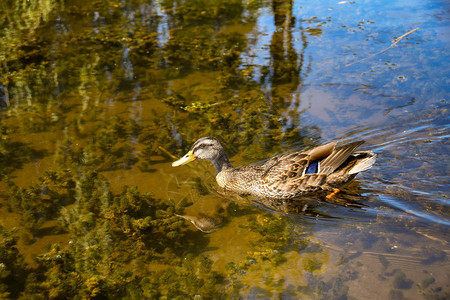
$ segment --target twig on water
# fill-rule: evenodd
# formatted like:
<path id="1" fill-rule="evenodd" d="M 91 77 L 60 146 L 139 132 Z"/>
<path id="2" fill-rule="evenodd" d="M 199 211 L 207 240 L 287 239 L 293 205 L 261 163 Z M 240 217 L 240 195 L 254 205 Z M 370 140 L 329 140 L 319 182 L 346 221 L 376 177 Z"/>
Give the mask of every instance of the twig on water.
<path id="1" fill-rule="evenodd" d="M 167 150 L 164 148 L 160 146 L 157 147 L 166 154 L 173 159 L 178 159 L 177 157 L 172 154 Z"/>
<path id="2" fill-rule="evenodd" d="M 354 62 L 346 65 L 346 67 L 350 66 L 357 63 L 367 60 L 388 50 L 393 47 L 402 39 L 408 35 L 418 30 L 420 28 L 418 27 L 410 31 L 395 39 L 394 40 L 392 44 L 388 47 L 378 52 L 360 60 Z"/>

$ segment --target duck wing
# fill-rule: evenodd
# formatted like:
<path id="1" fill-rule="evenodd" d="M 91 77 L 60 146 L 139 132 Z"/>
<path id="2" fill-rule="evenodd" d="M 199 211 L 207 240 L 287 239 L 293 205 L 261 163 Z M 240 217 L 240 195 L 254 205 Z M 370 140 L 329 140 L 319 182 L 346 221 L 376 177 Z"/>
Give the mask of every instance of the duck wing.
<path id="1" fill-rule="evenodd" d="M 292 197 L 299 194 L 317 191 L 321 189 L 326 184 L 328 176 L 334 172 L 346 162 L 357 147 L 361 145 L 364 141 L 359 141 L 338 147 L 336 147 L 336 142 L 330 143 L 302 152 L 295 152 L 279 155 L 271 159 L 262 166 L 263 171 L 261 176 L 261 180 L 268 193 L 284 198 Z"/>
<path id="2" fill-rule="evenodd" d="M 332 142 L 303 152 L 292 152 L 278 155 L 270 159 L 262 166 L 264 170 L 260 179 L 272 178 L 276 177 L 289 178 L 297 177 L 303 175 L 305 170 L 311 163 L 327 157 L 332 154 L 334 147 L 335 149 L 336 142 Z"/>

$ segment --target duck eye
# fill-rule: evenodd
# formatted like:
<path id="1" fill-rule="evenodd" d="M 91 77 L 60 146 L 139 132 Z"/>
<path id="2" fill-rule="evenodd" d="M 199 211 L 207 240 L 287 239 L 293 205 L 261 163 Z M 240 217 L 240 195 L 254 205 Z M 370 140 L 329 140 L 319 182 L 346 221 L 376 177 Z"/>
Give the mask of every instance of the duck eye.
<path id="1" fill-rule="evenodd" d="M 206 144 L 201 144 L 197 146 L 196 146 L 194 150 L 195 151 L 203 149 L 206 147 Z"/>
<path id="2" fill-rule="evenodd" d="M 196 148 L 201 149 L 203 149 L 207 147 L 211 147 L 214 145 L 210 144 L 201 144 Z"/>

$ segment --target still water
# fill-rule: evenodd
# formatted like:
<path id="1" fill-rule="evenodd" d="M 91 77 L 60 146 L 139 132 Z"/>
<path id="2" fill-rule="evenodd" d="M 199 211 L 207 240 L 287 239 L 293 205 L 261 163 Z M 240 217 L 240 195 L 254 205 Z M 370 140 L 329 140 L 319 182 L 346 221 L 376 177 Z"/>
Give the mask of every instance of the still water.
<path id="1" fill-rule="evenodd" d="M 89 298 L 160 299 L 449 299 L 450 295 L 449 231 L 450 227 L 449 164 L 450 7 L 446 1 L 246 1 L 236 0 L 156 1 L 146 0 L 78 1 L 7 1 L 0 3 L 0 181 L 0 298 L 43 299 Z M 172 169 L 171 162 L 186 152 L 197 138 L 208 135 L 220 138 L 234 167 L 257 163 L 279 153 L 303 149 L 327 142 L 365 140 L 362 150 L 372 150 L 379 156 L 373 168 L 361 174 L 330 202 L 322 195 L 313 195 L 291 202 L 273 202 L 221 192 L 215 181 L 213 167 L 206 161 Z"/>

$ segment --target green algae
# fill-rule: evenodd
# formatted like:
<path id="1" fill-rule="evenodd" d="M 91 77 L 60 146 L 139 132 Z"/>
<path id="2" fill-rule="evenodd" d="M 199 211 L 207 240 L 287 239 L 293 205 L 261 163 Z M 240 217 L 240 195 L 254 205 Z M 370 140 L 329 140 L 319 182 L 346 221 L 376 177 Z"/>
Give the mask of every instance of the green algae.
<path id="1" fill-rule="evenodd" d="M 27 273 L 27 266 L 22 255 L 20 253 L 16 246 L 18 238 L 15 234 L 17 230 L 8 230 L 1 226 L 0 227 L 0 298 L 5 299 L 13 299 L 17 297 L 20 290 L 24 283 L 24 279 Z"/>
<path id="2" fill-rule="evenodd" d="M 423 288 L 427 288 L 427 287 L 435 282 L 435 278 L 433 277 L 428 277 L 421 282 L 421 287 Z"/>
<path id="3" fill-rule="evenodd" d="M 209 297 L 217 291 L 221 276 L 210 269 L 212 264 L 208 257 L 201 255 L 191 255 L 183 256 L 185 234 L 182 228 L 184 223 L 174 215 L 174 207 L 139 192 L 134 188 L 125 187 L 121 193 L 114 194 L 109 191 L 106 179 L 96 172 L 87 171 L 79 177 L 67 172 L 50 174 L 41 180 L 54 199 L 64 199 L 67 194 L 75 194 L 74 203 L 51 202 L 53 211 L 48 211 L 48 206 L 37 212 L 49 216 L 58 212 L 61 229 L 67 231 L 70 241 L 65 245 L 52 244 L 47 252 L 35 256 L 37 266 L 33 268 L 21 287 L 16 286 L 15 292 L 22 290 L 20 298 L 68 298 L 124 297 L 131 294 L 134 299 L 142 297 L 170 297 L 183 295 L 192 297 L 199 293 Z M 21 262 L 17 249 L 13 247 L 18 238 L 10 237 L 11 233 L 3 231 L 2 242 L 9 252 L 3 252 L 2 262 Z M 45 194 L 39 199 L 34 199 L 32 212 L 46 204 L 50 204 Z M 14 202 L 21 196 L 29 200 L 23 193 L 29 194 L 36 189 L 30 186 L 30 190 L 18 192 Z M 32 220 L 24 219 L 24 227 L 29 227 L 27 221 L 36 227 L 40 224 Z M 11 281 L 11 272 L 5 272 L 3 277 L 5 282 Z M 151 267 L 156 263 L 163 266 L 158 272 Z M 19 266 L 9 265 L 4 268 L 19 270 Z M 166 283 L 173 282 L 173 286 Z"/>
<path id="4" fill-rule="evenodd" d="M 396 270 L 394 274 L 393 286 L 398 289 L 409 289 L 413 283 L 410 279 L 408 279 L 404 273 L 400 270 Z"/>
<path id="5" fill-rule="evenodd" d="M 46 172 L 43 177 L 39 180 L 40 182 L 28 188 L 20 188 L 11 183 L 12 192 L 7 201 L 8 209 L 21 214 L 21 225 L 34 234 L 45 221 L 52 220 L 58 215 L 60 208 L 64 205 L 71 204 L 74 200 L 73 195 L 75 183 L 72 178 L 70 170 L 65 170 L 60 172 Z"/>
<path id="6" fill-rule="evenodd" d="M 276 268 L 286 262 L 284 254 L 296 248 L 304 249 L 310 243 L 302 238 L 293 240 L 292 229 L 286 219 L 269 215 L 250 220 L 248 229 L 261 235 L 261 239 L 251 243 L 252 248 L 245 260 L 237 265 L 230 261 L 225 275 L 212 270 L 212 261 L 206 255 L 185 252 L 188 237 L 183 229 L 184 223 L 175 214 L 176 210 L 174 206 L 153 198 L 150 194 L 141 193 L 135 188 L 124 187 L 121 193 L 111 193 L 106 179 L 98 172 L 85 170 L 79 176 L 67 171 L 48 173 L 40 180 L 42 184 L 15 191 L 13 203 L 34 203 L 30 210 L 35 219 L 27 219 L 26 205 L 11 208 L 18 212 L 22 209 L 23 225 L 32 232 L 39 229 L 43 215 L 48 219 L 58 217 L 60 229 L 67 232 L 69 240 L 66 245 L 52 244 L 45 253 L 34 256 L 35 265 L 20 286 L 15 286 L 15 293 L 20 293 L 20 298 L 64 298 L 129 297 L 136 299 L 143 297 L 193 297 L 197 295 L 208 298 L 218 293 L 223 283 L 228 282 L 223 288 L 232 294 L 239 293 L 239 276 L 246 274 L 261 263 L 268 262 Z M 23 261 L 16 248 L 12 247 L 17 240 L 6 231 L 2 241 L 11 249 L 9 255 L 16 255 L 19 264 Z M 305 271 L 314 272 L 322 265 L 317 259 L 307 258 L 304 264 Z M 281 284 L 268 279 L 263 286 L 281 288 Z M 68 195 L 74 195 L 74 199 L 67 199 Z M 26 265 L 20 265 L 24 271 Z M 311 248 L 314 253 L 320 252 Z"/>

